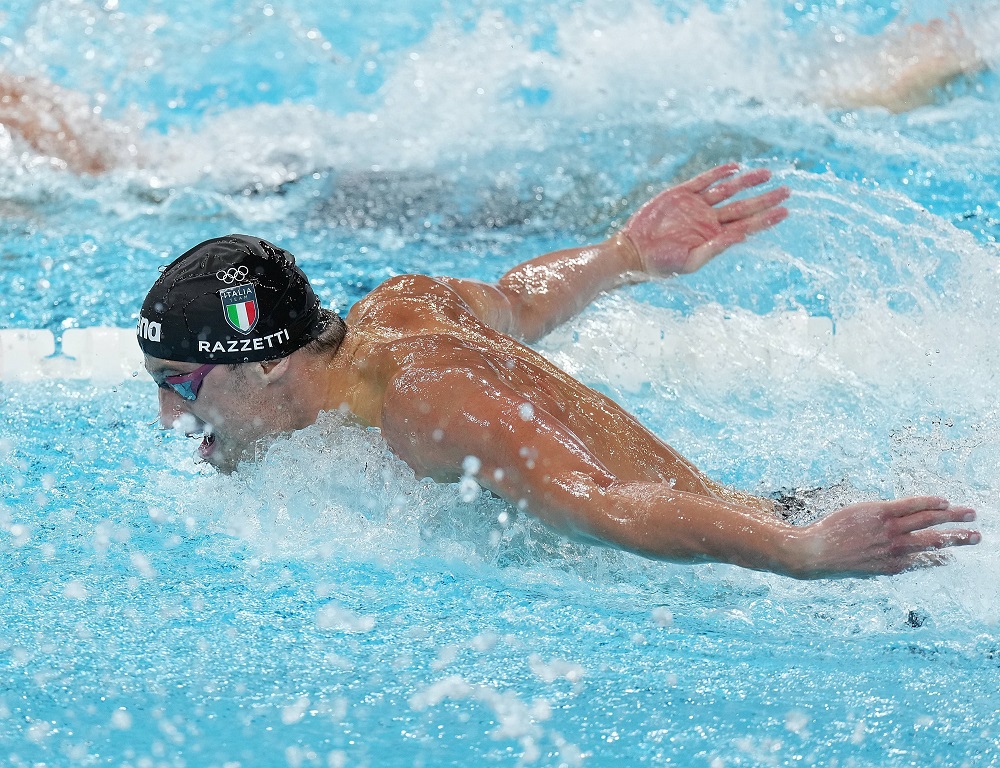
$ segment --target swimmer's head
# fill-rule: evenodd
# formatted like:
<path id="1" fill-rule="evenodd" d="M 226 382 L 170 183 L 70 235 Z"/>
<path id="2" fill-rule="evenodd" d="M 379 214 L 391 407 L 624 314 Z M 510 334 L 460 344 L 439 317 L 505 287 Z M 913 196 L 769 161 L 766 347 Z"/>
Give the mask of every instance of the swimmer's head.
<path id="1" fill-rule="evenodd" d="M 147 295 L 141 309 L 136 333 L 142 352 L 151 357 L 187 363 L 221 363 L 236 364 L 281 359 L 319 338 L 331 323 L 341 322 L 335 314 L 322 308 L 304 273 L 296 266 L 294 256 L 262 239 L 235 234 L 202 242 L 166 267 Z"/>

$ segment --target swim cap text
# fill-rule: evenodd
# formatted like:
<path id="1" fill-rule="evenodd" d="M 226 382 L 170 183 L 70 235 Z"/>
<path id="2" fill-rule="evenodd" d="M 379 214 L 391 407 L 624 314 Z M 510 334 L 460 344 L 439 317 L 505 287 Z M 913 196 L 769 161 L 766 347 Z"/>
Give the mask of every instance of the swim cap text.
<path id="1" fill-rule="evenodd" d="M 286 328 L 275 333 L 252 339 L 236 339 L 225 342 L 217 341 L 213 343 L 209 341 L 198 341 L 198 352 L 216 353 L 221 352 L 245 352 L 265 349 L 265 341 L 268 349 L 290 340 L 290 333 Z"/>

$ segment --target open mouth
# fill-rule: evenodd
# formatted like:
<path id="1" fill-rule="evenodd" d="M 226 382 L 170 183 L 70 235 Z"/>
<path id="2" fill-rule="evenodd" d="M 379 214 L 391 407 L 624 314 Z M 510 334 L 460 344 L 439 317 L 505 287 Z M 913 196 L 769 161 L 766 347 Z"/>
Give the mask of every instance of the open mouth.
<path id="1" fill-rule="evenodd" d="M 203 435 L 202 441 L 198 448 L 198 455 L 204 460 L 208 460 L 214 450 L 216 443 L 216 438 L 214 434 L 210 432 L 208 432 Z"/>

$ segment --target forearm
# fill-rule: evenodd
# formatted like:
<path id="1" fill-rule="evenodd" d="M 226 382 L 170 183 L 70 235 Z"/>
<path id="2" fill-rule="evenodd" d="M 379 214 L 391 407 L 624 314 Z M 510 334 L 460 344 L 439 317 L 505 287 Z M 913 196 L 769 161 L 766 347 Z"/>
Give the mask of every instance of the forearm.
<path id="1" fill-rule="evenodd" d="M 622 234 L 594 245 L 558 251 L 541 256 L 519 265 L 504 275 L 496 286 L 510 304 L 512 319 L 512 334 L 527 341 L 534 341 L 579 313 L 601 293 L 624 284 L 645 280 L 636 250 Z"/>
<path id="2" fill-rule="evenodd" d="M 947 20 L 935 19 L 926 24 L 916 24 L 883 36 L 876 49 L 860 56 L 851 63 L 854 70 L 861 66 L 864 74 L 854 82 L 843 83 L 820 99 L 832 106 L 851 108 L 881 106 L 894 112 L 902 112 L 930 103 L 933 99 L 933 91 L 959 75 L 977 72 L 985 67 L 985 62 L 955 16 Z"/>
<path id="3" fill-rule="evenodd" d="M 88 146 L 83 139 L 85 132 L 96 135 L 104 133 L 104 124 L 85 107 L 79 94 L 71 94 L 49 83 L 32 78 L 0 76 L 0 123 L 12 133 L 20 137 L 38 152 L 64 161 L 69 169 L 75 172 L 98 174 L 110 169 L 111 161 L 104 154 L 100 146 Z"/>
<path id="4" fill-rule="evenodd" d="M 526 342 L 533 342 L 580 312 L 602 292 L 627 283 L 638 282 L 646 278 L 641 274 L 638 254 L 623 234 L 595 245 L 550 253 L 521 264 L 508 272 L 496 284 L 446 277 L 437 278 L 462 297 L 480 320 L 494 329 Z"/>
<path id="5" fill-rule="evenodd" d="M 788 210 L 780 205 L 789 195 L 786 187 L 730 202 L 734 196 L 768 181 L 771 173 L 763 168 L 739 174 L 737 164 L 728 164 L 709 170 L 690 180 L 661 192 L 632 215 L 617 236 L 593 246 L 555 252 L 530 260 L 507 273 L 496 285 L 451 278 L 438 278 L 461 296 L 480 320 L 495 329 L 530 343 L 580 312 L 602 292 L 622 284 L 692 272 L 729 247 L 744 240 L 747 235 L 775 225 L 787 216 Z"/>
<path id="6" fill-rule="evenodd" d="M 641 483 L 613 484 L 603 489 L 583 477 L 559 482 L 560 491 L 547 496 L 551 509 L 536 509 L 540 517 L 583 538 L 623 549 L 650 558 L 685 563 L 724 562 L 751 569 L 771 571 L 790 576 L 802 576 L 807 563 L 802 562 L 804 529 L 788 525 L 765 509 L 765 505 L 745 506 L 706 496 L 675 491 L 661 484 Z"/>
<path id="7" fill-rule="evenodd" d="M 556 524 L 591 539 L 651 558 L 688 563 L 711 561 L 724 562 L 756 570 L 765 570 L 800 579 L 859 577 L 899 573 L 909 569 L 948 562 L 938 551 L 951 546 L 974 545 L 982 539 L 977 531 L 966 528 L 934 529 L 941 524 L 972 522 L 976 514 L 971 508 L 952 506 L 942 497 L 911 497 L 885 502 L 864 502 L 844 507 L 807 526 L 789 526 L 762 507 L 744 506 L 706 496 L 676 492 L 658 484 L 610 484 L 596 492 L 595 482 L 584 479 L 569 480 L 564 476 L 557 484 L 563 493 L 547 495 L 551 508 L 541 513 Z M 576 503 L 559 508 L 576 496 Z"/>

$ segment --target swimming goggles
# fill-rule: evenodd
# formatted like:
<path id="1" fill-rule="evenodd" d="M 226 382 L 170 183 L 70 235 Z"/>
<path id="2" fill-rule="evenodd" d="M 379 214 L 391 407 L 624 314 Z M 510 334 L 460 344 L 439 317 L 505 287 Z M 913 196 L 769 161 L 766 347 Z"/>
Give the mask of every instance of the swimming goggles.
<path id="1" fill-rule="evenodd" d="M 162 388 L 169 388 L 175 392 L 183 399 L 187 401 L 195 401 L 204 379 L 211 370 L 219 364 L 205 364 L 189 373 L 165 377 L 162 382 L 157 383 Z"/>

